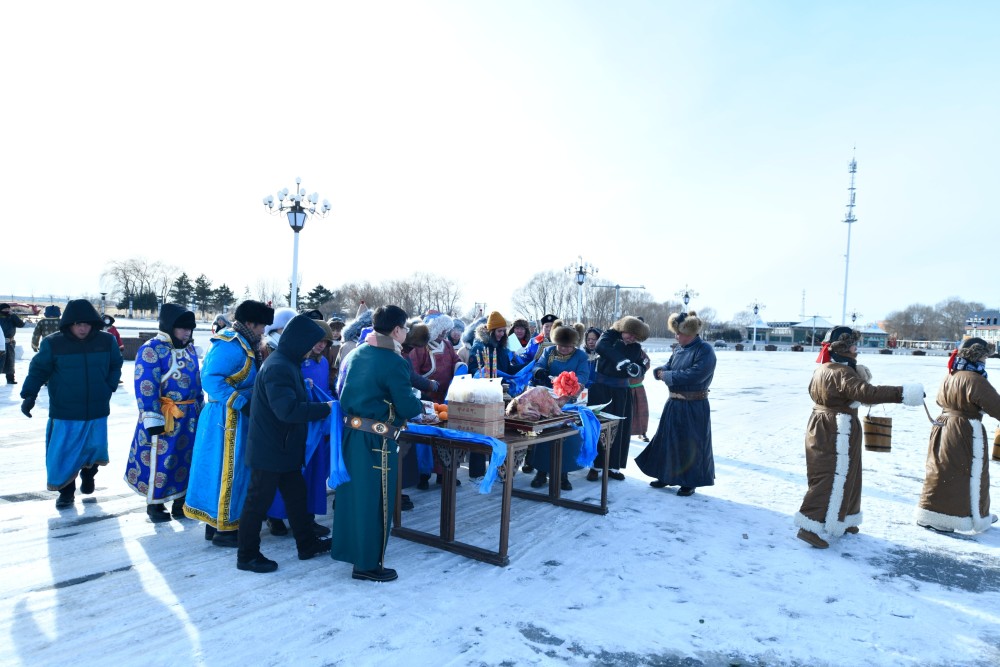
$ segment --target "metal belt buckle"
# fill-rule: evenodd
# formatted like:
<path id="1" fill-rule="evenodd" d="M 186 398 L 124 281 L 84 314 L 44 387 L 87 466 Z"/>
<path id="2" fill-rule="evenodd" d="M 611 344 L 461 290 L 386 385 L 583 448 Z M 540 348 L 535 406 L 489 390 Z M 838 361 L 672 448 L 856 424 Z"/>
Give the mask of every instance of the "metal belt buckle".
<path id="1" fill-rule="evenodd" d="M 384 435 L 388 432 L 388 428 L 385 423 L 380 422 L 375 422 L 372 426 L 372 430 L 379 435 Z"/>
<path id="2" fill-rule="evenodd" d="M 358 429 L 362 427 L 363 422 L 360 417 L 352 417 L 350 420 L 350 426 L 353 428 Z"/>

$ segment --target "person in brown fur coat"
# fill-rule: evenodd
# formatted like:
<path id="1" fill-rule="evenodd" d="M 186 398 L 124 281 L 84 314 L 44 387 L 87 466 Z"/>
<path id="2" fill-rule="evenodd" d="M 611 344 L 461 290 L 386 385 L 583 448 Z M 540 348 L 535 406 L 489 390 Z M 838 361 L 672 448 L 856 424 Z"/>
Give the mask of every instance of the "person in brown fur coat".
<path id="1" fill-rule="evenodd" d="M 1000 420 L 1000 395 L 987 379 L 985 359 L 994 352 L 994 346 L 980 338 L 969 338 L 952 354 L 948 364 L 948 375 L 942 383 L 936 400 L 942 411 L 931 431 L 926 462 L 926 475 L 916 515 L 916 524 L 943 533 L 962 532 L 985 532 L 998 517 L 990 513 L 990 484 L 987 434 L 982 422 L 983 413 Z"/>
<path id="2" fill-rule="evenodd" d="M 800 529 L 796 536 L 816 548 L 828 548 L 830 539 L 840 538 L 845 532 L 856 533 L 861 522 L 862 454 L 862 431 L 857 409 L 862 404 L 902 403 L 909 406 L 921 406 L 924 396 L 923 386 L 917 383 L 900 386 L 876 386 L 869 383 L 870 375 L 864 367 L 857 364 L 857 343 L 861 335 L 846 326 L 836 326 L 829 331 L 816 363 L 823 364 L 813 373 L 808 392 L 815 403 L 806 428 L 805 448 L 808 488 L 799 511 L 795 514 L 794 522 Z"/>

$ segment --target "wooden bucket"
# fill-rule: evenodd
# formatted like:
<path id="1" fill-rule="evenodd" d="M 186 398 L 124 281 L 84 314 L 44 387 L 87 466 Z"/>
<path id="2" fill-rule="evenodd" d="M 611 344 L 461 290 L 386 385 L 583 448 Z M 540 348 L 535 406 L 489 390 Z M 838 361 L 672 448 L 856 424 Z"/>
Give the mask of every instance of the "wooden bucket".
<path id="1" fill-rule="evenodd" d="M 867 450 L 878 451 L 890 451 L 891 447 L 891 438 L 892 418 L 886 417 L 877 417 L 869 415 L 863 417 L 864 446 Z"/>

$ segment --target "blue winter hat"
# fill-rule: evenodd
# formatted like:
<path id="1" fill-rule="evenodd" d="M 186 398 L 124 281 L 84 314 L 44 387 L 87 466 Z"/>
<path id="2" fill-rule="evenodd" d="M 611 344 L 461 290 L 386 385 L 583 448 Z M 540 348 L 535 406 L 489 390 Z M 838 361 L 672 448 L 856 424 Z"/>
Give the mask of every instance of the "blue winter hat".
<path id="1" fill-rule="evenodd" d="M 43 313 L 46 318 L 57 318 L 61 317 L 61 310 L 58 306 L 54 305 L 46 306 Z"/>

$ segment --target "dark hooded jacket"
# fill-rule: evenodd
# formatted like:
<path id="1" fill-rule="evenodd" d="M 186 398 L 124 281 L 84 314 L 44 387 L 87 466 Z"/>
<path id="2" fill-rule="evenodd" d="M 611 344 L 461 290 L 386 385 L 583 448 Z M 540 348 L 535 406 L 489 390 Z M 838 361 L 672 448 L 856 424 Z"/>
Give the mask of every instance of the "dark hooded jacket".
<path id="1" fill-rule="evenodd" d="M 174 328 L 181 328 L 194 330 L 196 326 L 194 313 L 175 303 L 166 303 L 160 309 L 158 321 L 158 330 L 169 335 L 174 348 L 177 349 L 184 347 L 173 335 Z M 188 343 L 193 342 L 193 335 Z"/>
<path id="2" fill-rule="evenodd" d="M 310 401 L 310 396 L 304 381 L 301 366 L 304 357 L 316 343 L 324 338 L 325 332 L 315 321 L 303 315 L 298 315 L 291 320 L 282 333 L 277 348 L 263 363 L 255 381 L 245 462 L 252 468 L 277 472 L 287 472 L 299 469 L 304 465 L 308 422 L 324 419 L 330 415 L 330 407 L 326 403 Z"/>
<path id="3" fill-rule="evenodd" d="M 62 314 L 59 332 L 42 339 L 38 353 L 33 357 L 21 393 L 22 398 L 36 398 L 42 386 L 48 383 L 49 405 L 49 416 L 54 419 L 86 421 L 109 416 L 111 394 L 118 388 L 123 360 L 116 341 L 113 336 L 101 330 L 103 322 L 93 305 L 88 300 L 70 300 Z M 92 328 L 86 339 L 78 340 L 69 329 L 77 321 L 92 324 Z"/>

